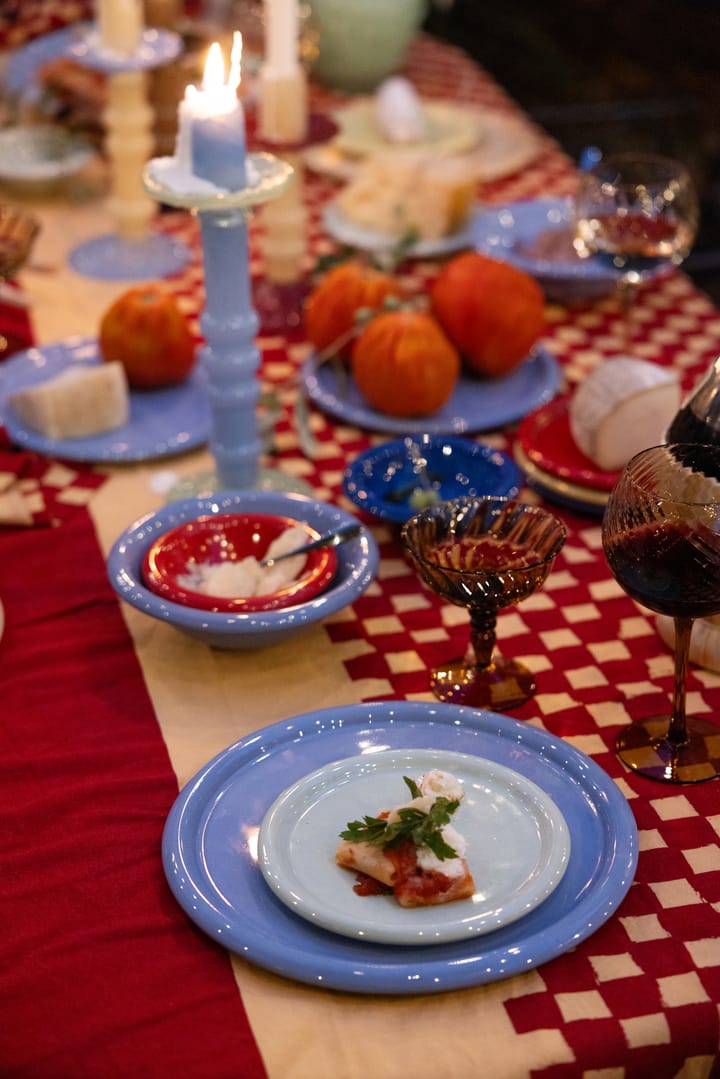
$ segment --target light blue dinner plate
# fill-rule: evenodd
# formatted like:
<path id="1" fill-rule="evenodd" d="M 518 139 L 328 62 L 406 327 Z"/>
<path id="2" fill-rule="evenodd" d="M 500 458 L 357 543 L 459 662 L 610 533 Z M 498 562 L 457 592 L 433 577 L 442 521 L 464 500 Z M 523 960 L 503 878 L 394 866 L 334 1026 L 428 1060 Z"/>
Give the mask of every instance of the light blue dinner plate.
<path id="1" fill-rule="evenodd" d="M 438 501 L 464 496 L 490 495 L 510 498 L 517 496 L 523 483 L 523 474 L 513 459 L 493 447 L 466 438 L 426 434 L 412 437 L 410 447 L 406 439 L 393 440 L 372 448 L 358 455 L 346 468 L 343 475 L 343 488 L 348 498 L 365 511 L 379 518 L 401 524 L 422 507 L 416 497 L 425 495 L 418 470 L 417 457 L 413 458 L 411 450 L 415 447 L 418 455 L 425 463 L 425 475 L 430 484 L 430 494 Z"/>
<path id="2" fill-rule="evenodd" d="M 8 396 L 18 390 L 37 385 L 59 374 L 71 365 L 100 363 L 95 337 L 73 337 L 61 342 L 31 348 L 14 355 L 0 366 L 0 418 L 12 440 L 19 447 L 70 460 L 95 463 L 130 462 L 158 458 L 183 452 L 202 445 L 208 440 L 211 427 L 211 410 L 205 386 L 206 377 L 203 369 L 198 364 L 189 377 L 177 386 L 150 391 L 130 391 L 130 417 L 127 424 L 114 430 L 82 438 L 51 439 L 23 423 L 7 402 Z"/>
<path id="3" fill-rule="evenodd" d="M 339 374 L 335 364 L 328 363 L 318 364 L 312 356 L 307 360 L 302 371 L 302 381 L 309 398 L 324 411 L 338 419 L 364 429 L 401 435 L 411 433 L 452 434 L 470 433 L 498 428 L 522 418 L 554 397 L 560 384 L 560 370 L 556 358 L 543 348 L 537 348 L 515 371 L 503 378 L 491 379 L 461 375 L 451 396 L 443 407 L 431 415 L 423 417 L 398 418 L 379 413 L 370 407 L 349 375 Z"/>
<path id="4" fill-rule="evenodd" d="M 612 293 L 621 277 L 621 273 L 592 258 L 582 259 L 572 251 L 571 238 L 574 214 L 572 197 L 520 201 L 484 211 L 472 219 L 473 246 L 480 253 L 503 260 L 533 276 L 542 287 L 547 297 L 561 302 L 576 299 L 593 299 Z"/>
<path id="5" fill-rule="evenodd" d="M 245 490 L 220 492 L 204 497 L 189 498 L 170 503 L 134 522 L 116 540 L 108 555 L 107 565 L 110 582 L 121 599 L 142 612 L 212 647 L 229 650 L 255 649 L 279 644 L 355 601 L 372 584 L 379 562 L 379 550 L 370 532 L 363 528 L 358 536 L 336 548 L 337 568 L 334 578 L 325 590 L 307 601 L 280 609 L 244 613 L 206 611 L 166 600 L 146 587 L 142 570 L 145 554 L 159 537 L 187 521 L 208 515 L 255 512 L 282 516 L 305 522 L 322 534 L 346 524 L 358 523 L 356 518 L 332 505 L 297 494 L 275 491 Z"/>
<path id="6" fill-rule="evenodd" d="M 265 728 L 232 745 L 210 761 L 183 789 L 171 810 L 164 829 L 162 855 L 167 880 L 180 906 L 211 938 L 255 964 L 292 979 L 325 988 L 363 993 L 416 994 L 445 991 L 490 982 L 526 971 L 573 948 L 603 925 L 615 913 L 631 884 L 637 864 L 637 831 L 629 805 L 614 782 L 597 764 L 563 740 L 525 723 L 494 713 L 441 704 L 385 701 L 342 706 L 303 714 Z M 269 888 L 258 865 L 258 834 L 269 807 L 288 786 L 337 761 L 394 750 L 429 750 L 468 754 L 511 769 L 539 787 L 552 801 L 568 825 L 571 847 L 567 869 L 555 890 L 532 911 L 510 924 L 472 939 L 428 945 L 398 945 L 354 940 L 315 925 L 292 912 Z"/>
<path id="7" fill-rule="evenodd" d="M 440 750 L 391 750 L 358 756 L 323 768 L 294 784 L 272 805 L 259 830 L 258 859 L 265 881 L 291 910 L 315 924 L 355 939 L 393 944 L 434 944 L 465 939 L 498 929 L 529 913 L 557 887 L 568 865 L 571 844 L 567 824 L 552 800 L 536 785 L 516 771 L 475 756 Z M 410 796 L 402 777 L 418 780 L 423 773 L 436 769 L 450 772 L 462 784 L 464 795 L 451 823 L 467 839 L 467 860 L 476 885 L 474 894 L 466 900 L 409 910 L 400 906 L 392 895 L 360 896 L 354 892 L 355 874 L 336 865 L 332 854 L 347 823 L 407 802 Z"/>

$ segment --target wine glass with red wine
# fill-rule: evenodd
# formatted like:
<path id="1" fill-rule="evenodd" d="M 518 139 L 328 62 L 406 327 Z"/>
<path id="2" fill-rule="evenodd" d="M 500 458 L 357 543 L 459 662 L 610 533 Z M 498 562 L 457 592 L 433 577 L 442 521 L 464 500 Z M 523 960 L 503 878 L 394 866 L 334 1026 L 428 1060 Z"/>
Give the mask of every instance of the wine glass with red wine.
<path id="1" fill-rule="evenodd" d="M 575 249 L 579 256 L 596 260 L 617 274 L 617 288 L 625 307 L 630 305 L 641 282 L 679 264 L 688 256 L 694 242 L 699 222 L 699 203 L 695 185 L 687 168 L 676 160 L 652 153 L 622 152 L 602 158 L 592 167 L 580 173 L 575 199 Z"/>
<path id="2" fill-rule="evenodd" d="M 402 530 L 402 543 L 426 584 L 446 600 L 468 609 L 470 617 L 470 641 L 466 654 L 431 671 L 431 689 L 442 702 L 504 710 L 521 704 L 535 692 L 535 677 L 521 662 L 501 657 L 495 650 L 497 616 L 500 609 L 521 602 L 544 583 L 567 534 L 562 522 L 540 507 L 495 497 L 467 497 L 434 504 L 407 520 Z"/>
<path id="3" fill-rule="evenodd" d="M 686 715 L 686 684 L 693 619 L 720 614 L 720 447 L 695 444 L 675 443 L 644 449 L 629 461 L 610 495 L 602 523 L 603 548 L 610 568 L 623 589 L 637 602 L 655 612 L 673 617 L 675 630 L 675 670 L 671 712 L 636 721 L 620 733 L 615 743 L 620 757 L 631 769 L 647 777 L 671 783 L 692 783 L 711 779 L 720 774 L 720 724 Z"/>

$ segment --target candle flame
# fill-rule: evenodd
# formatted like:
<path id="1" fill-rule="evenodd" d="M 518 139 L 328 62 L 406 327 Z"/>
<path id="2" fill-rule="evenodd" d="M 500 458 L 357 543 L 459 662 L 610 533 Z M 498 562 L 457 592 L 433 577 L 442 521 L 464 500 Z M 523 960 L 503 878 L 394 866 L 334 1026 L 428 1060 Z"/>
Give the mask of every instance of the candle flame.
<path id="1" fill-rule="evenodd" d="M 227 83 L 225 79 L 225 66 L 219 42 L 214 42 L 210 47 L 205 65 L 202 83 L 203 90 L 212 92 L 226 87 L 233 92 L 237 90 L 241 80 L 241 73 L 240 69 L 242 52 L 242 36 L 240 32 L 234 31 L 229 77 Z"/>

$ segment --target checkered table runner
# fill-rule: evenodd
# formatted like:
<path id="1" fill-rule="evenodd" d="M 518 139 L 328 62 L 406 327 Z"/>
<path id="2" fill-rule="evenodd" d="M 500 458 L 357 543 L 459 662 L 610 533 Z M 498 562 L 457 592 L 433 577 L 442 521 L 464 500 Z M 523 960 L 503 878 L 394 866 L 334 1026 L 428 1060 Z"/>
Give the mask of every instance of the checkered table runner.
<path id="1" fill-rule="evenodd" d="M 720 805 L 715 783 L 674 790 L 628 775 L 612 751 L 614 735 L 635 716 L 667 707 L 672 685 L 672 656 L 660 642 L 653 621 L 628 599 L 611 577 L 602 554 L 598 521 L 558 510 L 568 528 L 568 542 L 543 590 L 520 606 L 501 613 L 497 632 L 502 651 L 525 661 L 537 672 L 538 695 L 513 713 L 572 742 L 614 777 L 630 801 L 640 832 L 641 857 L 636 880 L 618 914 L 575 951 L 512 983 L 505 1005 L 519 1039 L 556 1038 L 558 1065 L 532 1074 L 548 1079 L 585 1075 L 640 1077 L 678 1075 L 687 1057 L 695 1057 L 699 1075 L 708 1074 L 718 1046 L 718 1004 L 720 997 Z M 467 613 L 431 595 L 402 556 L 396 530 L 368 519 L 383 553 L 377 580 L 349 611 L 340 612 L 326 623 L 331 641 L 355 644 L 346 666 L 350 677 L 384 684 L 387 699 L 428 699 L 428 668 L 464 652 L 468 634 Z M 642 290 L 628 323 L 615 297 L 568 307 L 548 305 L 545 344 L 559 359 L 567 387 L 605 358 L 626 351 L 676 368 L 688 390 L 720 352 L 720 312 L 679 272 Z M 302 340 L 260 337 L 263 381 L 278 388 L 285 408 L 276 432 L 280 466 L 285 459 L 311 482 L 318 497 L 346 504 L 340 485 L 344 467 L 358 452 L 385 438 L 332 420 L 313 407 L 310 422 L 319 447 L 316 460 L 298 462 L 299 446 L 292 413 L 299 368 L 308 348 Z M 424 94 L 513 111 L 515 105 L 463 54 L 422 37 L 412 52 L 408 70 Z M 480 199 L 492 203 L 573 191 L 573 165 L 550 139 L 543 137 L 537 159 L 523 172 L 480 189 Z M 321 229 L 320 211 L 335 189 L 333 182 L 308 172 L 304 180 L 308 220 L 307 269 L 336 246 Z M 689 683 L 689 709 L 707 715 L 720 708 L 720 675 L 693 668 Z M 202 305 L 202 266 L 196 260 L 174 282 L 189 310 Z M 438 271 L 436 262 L 415 262 L 399 268 L 406 283 L 422 291 Z M 262 214 L 251 221 L 252 271 L 262 275 Z M 167 216 L 163 226 L 194 243 L 192 220 Z M 514 432 L 510 429 L 483 435 L 482 439 L 511 452 Z M 325 91 L 316 91 L 315 107 L 329 108 L 343 100 Z M 625 1068 L 603 1069 L 624 1060 Z"/>

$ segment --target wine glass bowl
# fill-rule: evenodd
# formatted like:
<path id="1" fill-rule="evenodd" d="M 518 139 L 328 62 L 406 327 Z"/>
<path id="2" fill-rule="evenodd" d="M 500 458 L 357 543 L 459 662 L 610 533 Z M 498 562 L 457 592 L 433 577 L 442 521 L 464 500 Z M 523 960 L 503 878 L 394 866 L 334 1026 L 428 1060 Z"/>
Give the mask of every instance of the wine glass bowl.
<path id="1" fill-rule="evenodd" d="M 693 180 L 687 168 L 680 162 L 657 154 L 633 152 L 622 152 L 602 158 L 592 167 L 580 173 L 575 199 L 575 250 L 581 258 L 593 258 L 619 272 L 619 288 L 632 289 L 661 269 L 679 265 L 688 255 L 694 242 L 699 222 L 699 201 Z"/>
<path id="2" fill-rule="evenodd" d="M 565 540 L 566 530 L 559 520 L 540 507 L 496 497 L 460 497 L 432 505 L 407 520 L 400 535 L 405 549 L 427 586 L 451 603 L 468 609 L 470 617 L 470 641 L 466 655 L 431 671 L 431 688 L 438 698 L 449 703 L 504 709 L 519 705 L 535 693 L 535 677 L 521 662 L 501 657 L 495 650 L 496 622 L 499 610 L 524 600 L 544 583 Z"/>
<path id="3" fill-rule="evenodd" d="M 686 716 L 686 687 L 692 620 L 720 613 L 720 447 L 674 443 L 645 449 L 631 459 L 610 494 L 602 524 L 603 548 L 612 573 L 628 595 L 652 611 L 673 617 L 675 630 L 675 671 L 671 713 L 637 721 L 621 732 L 615 742 L 620 758 L 633 770 L 653 779 L 675 783 L 699 782 L 720 775 L 720 726 L 709 721 Z"/>

